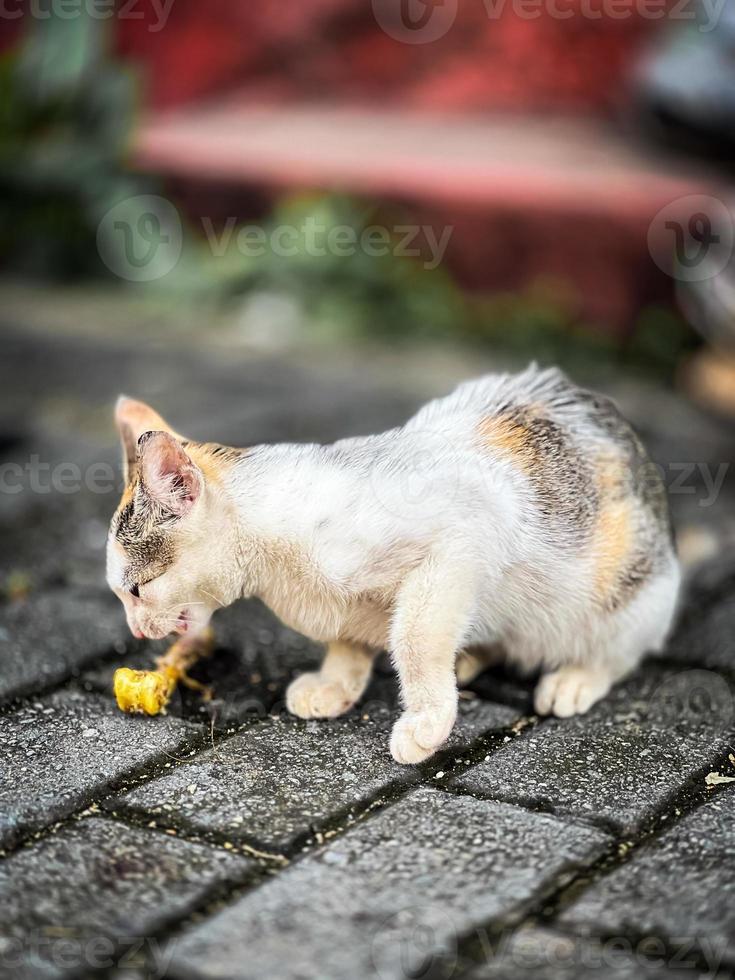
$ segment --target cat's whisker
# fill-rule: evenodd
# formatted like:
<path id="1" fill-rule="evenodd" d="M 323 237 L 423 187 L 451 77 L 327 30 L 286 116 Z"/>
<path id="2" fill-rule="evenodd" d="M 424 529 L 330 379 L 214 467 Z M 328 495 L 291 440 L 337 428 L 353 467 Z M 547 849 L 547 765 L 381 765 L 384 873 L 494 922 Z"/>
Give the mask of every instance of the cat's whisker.
<path id="1" fill-rule="evenodd" d="M 220 600 L 213 594 L 207 590 L 199 586 L 199 591 L 207 595 L 215 601 L 219 607 L 223 607 L 228 604 L 221 600 Z"/>

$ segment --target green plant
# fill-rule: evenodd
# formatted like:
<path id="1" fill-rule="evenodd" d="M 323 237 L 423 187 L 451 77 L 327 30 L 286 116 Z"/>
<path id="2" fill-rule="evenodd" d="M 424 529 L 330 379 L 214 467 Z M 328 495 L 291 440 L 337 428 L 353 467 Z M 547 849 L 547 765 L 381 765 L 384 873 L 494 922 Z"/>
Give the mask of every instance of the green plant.
<path id="1" fill-rule="evenodd" d="M 82 4 L 74 18 L 59 17 L 53 4 L 44 18 L 28 18 L 29 29 L 18 46 L 0 57 L 0 254 L 5 266 L 28 273 L 60 275 L 101 270 L 94 241 L 99 218 L 117 201 L 138 191 L 140 183 L 125 173 L 123 163 L 134 112 L 136 84 L 131 72 L 107 54 L 107 35 L 104 23 L 90 16 Z"/>

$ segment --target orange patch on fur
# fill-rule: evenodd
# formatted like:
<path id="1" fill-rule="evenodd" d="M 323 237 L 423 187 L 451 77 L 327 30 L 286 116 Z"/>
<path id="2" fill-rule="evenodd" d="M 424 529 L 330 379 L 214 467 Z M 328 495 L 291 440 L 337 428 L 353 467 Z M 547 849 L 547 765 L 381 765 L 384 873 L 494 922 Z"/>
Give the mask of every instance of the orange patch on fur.
<path id="1" fill-rule="evenodd" d="M 221 449 L 217 444 L 203 443 L 204 444 L 186 443 L 185 451 L 202 473 L 206 483 L 219 483 L 226 472 L 230 469 L 238 455 L 237 450 L 215 453 L 214 450 Z"/>
<path id="2" fill-rule="evenodd" d="M 634 542 L 633 505 L 625 485 L 625 473 L 621 459 L 613 454 L 603 454 L 596 461 L 596 480 L 600 495 L 600 509 L 593 541 L 593 553 L 595 557 L 594 592 L 597 599 L 603 603 L 610 597 L 623 572 Z"/>
<path id="3" fill-rule="evenodd" d="M 529 429 L 521 423 L 503 416 L 490 416 L 480 421 L 477 431 L 484 445 L 497 449 L 512 457 L 517 464 L 526 472 L 531 470 L 536 460 L 536 455 L 529 437 Z"/>
<path id="4" fill-rule="evenodd" d="M 123 491 L 118 507 L 118 511 L 129 504 L 133 499 L 133 490 L 134 484 L 131 482 L 126 485 Z"/>
<path id="5" fill-rule="evenodd" d="M 594 589 L 596 597 L 601 601 L 608 599 L 621 575 L 631 551 L 633 540 L 632 510 L 630 502 L 620 500 L 604 505 L 600 513 L 594 538 L 595 567 L 594 580 Z"/>

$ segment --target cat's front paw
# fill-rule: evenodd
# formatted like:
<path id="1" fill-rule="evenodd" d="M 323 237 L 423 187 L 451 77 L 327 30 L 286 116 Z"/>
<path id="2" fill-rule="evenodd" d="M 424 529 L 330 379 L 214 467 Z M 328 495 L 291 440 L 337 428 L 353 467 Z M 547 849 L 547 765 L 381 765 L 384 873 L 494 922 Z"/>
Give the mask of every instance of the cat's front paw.
<path id="1" fill-rule="evenodd" d="M 391 733 L 390 750 L 395 761 L 402 764 L 416 764 L 433 755 L 449 736 L 456 720 L 456 703 L 444 710 L 431 709 L 404 712 L 395 724 Z"/>
<path id="2" fill-rule="evenodd" d="M 293 714 L 303 719 L 324 718 L 335 718 L 347 712 L 355 704 L 355 699 L 339 681 L 325 680 L 319 672 L 309 672 L 301 675 L 291 682 L 286 693 L 287 708 Z"/>

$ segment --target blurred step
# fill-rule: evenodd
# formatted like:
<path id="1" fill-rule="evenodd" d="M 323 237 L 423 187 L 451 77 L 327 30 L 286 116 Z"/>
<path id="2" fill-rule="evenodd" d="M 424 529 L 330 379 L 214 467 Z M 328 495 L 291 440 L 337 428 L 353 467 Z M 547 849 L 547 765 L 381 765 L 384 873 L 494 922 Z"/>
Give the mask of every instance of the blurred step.
<path id="1" fill-rule="evenodd" d="M 228 188 L 234 205 L 239 193 L 256 190 L 269 195 L 300 189 L 339 190 L 401 203 L 418 223 L 454 226 L 446 263 L 465 285 L 481 289 L 520 288 L 542 275 L 568 280 L 578 292 L 582 314 L 621 327 L 643 303 L 669 298 L 672 287 L 648 255 L 647 234 L 651 219 L 668 203 L 693 194 L 718 194 L 716 180 L 705 172 L 644 152 L 600 120 L 570 118 L 446 116 L 401 110 L 376 111 L 357 107 L 257 106 L 230 97 L 229 101 L 183 109 L 149 118 L 138 131 L 134 158 L 141 169 L 164 174 L 193 189 L 193 201 L 209 215 L 207 197 L 216 186 Z"/>

